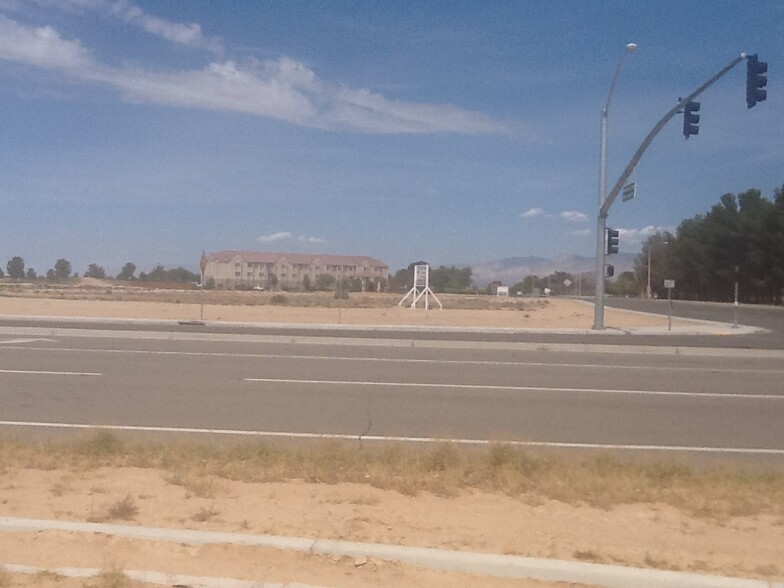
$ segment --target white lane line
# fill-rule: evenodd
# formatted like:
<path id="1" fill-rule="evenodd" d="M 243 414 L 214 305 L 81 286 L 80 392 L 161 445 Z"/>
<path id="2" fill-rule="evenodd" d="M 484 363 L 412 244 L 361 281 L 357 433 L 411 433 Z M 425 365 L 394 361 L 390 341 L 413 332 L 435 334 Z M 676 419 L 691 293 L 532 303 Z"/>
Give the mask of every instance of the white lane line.
<path id="1" fill-rule="evenodd" d="M 503 390 L 527 392 L 534 391 L 580 393 L 632 395 L 670 396 L 704 398 L 761 399 L 770 400 L 784 400 L 784 395 L 717 393 L 709 393 L 666 391 L 583 388 L 548 387 L 536 386 L 517 386 L 440 383 L 381 382 L 367 381 L 347 381 L 261 378 L 244 378 L 244 381 L 254 383 L 314 384 L 321 385 L 370 386 L 467 389 L 482 390 Z"/>
<path id="2" fill-rule="evenodd" d="M 363 362 L 424 364 L 446 364 L 492 366 L 580 368 L 595 369 L 634 370 L 680 372 L 723 373 L 784 374 L 784 369 L 764 368 L 740 368 L 665 366 L 657 366 L 614 364 L 574 363 L 488 360 L 455 360 L 443 359 L 397 358 L 310 355 L 243 353 L 170 351 L 154 350 L 75 348 L 30 347 L 19 347 L 18 349 L 28 351 L 101 353 L 196 357 L 227 357 L 232 358 L 300 360 Z M 8 349 L 17 349 L 9 346 Z"/>
<path id="3" fill-rule="evenodd" d="M 90 430 L 102 430 L 186 434 L 206 434 L 213 435 L 302 439 L 396 442 L 436 444 L 443 443 L 466 445 L 506 445 L 524 447 L 547 447 L 554 448 L 636 450 L 671 452 L 723 453 L 741 454 L 784 455 L 784 449 L 687 446 L 616 444 L 538 441 L 510 441 L 475 439 L 394 436 L 319 433 L 304 433 L 277 431 L 263 431 L 175 427 L 162 427 L 127 425 L 105 425 L 66 423 L 12 421 L 0 421 L 0 426 L 39 428 Z"/>
<path id="4" fill-rule="evenodd" d="M 0 345 L 12 345 L 29 343 L 38 342 L 56 342 L 52 339 L 40 338 L 28 338 L 26 339 L 16 339 L 4 340 L 0 341 Z"/>
<path id="5" fill-rule="evenodd" d="M 86 376 L 93 377 L 102 376 L 102 373 L 86 372 L 77 372 L 55 371 L 27 370 L 16 370 L 0 369 L 0 374 L 12 374 L 35 375 L 47 375 L 70 376 Z"/>

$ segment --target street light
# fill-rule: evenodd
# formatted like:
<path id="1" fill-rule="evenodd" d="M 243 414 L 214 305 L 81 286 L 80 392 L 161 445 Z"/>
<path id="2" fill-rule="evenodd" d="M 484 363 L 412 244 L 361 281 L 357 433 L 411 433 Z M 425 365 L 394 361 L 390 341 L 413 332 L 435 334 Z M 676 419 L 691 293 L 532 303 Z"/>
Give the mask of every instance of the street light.
<path id="1" fill-rule="evenodd" d="M 619 75 L 621 66 L 627 55 L 634 52 L 637 48 L 636 43 L 628 43 L 616 67 L 612 80 L 606 103 L 601 112 L 600 166 L 598 204 L 600 211 L 597 222 L 596 274 L 594 329 L 604 329 L 604 282 L 605 244 L 606 214 L 601 214 L 601 209 L 604 203 L 607 192 L 607 139 L 608 113 L 612 97 Z"/>

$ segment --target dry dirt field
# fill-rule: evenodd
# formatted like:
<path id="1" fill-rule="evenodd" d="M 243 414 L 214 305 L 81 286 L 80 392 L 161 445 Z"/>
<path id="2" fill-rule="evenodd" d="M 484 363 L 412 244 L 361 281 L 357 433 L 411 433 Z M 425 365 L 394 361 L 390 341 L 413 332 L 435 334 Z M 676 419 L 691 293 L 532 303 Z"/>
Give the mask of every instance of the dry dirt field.
<path id="1" fill-rule="evenodd" d="M 147 290 L 137 287 L 123 287 L 88 279 L 80 286 L 43 287 L 0 282 L 0 315 L 33 315 L 114 318 L 227 321 L 235 322 L 410 326 L 443 326 L 524 329 L 590 329 L 593 323 L 593 306 L 584 302 L 563 298 L 538 299 L 524 298 L 501 298 L 489 296 L 438 295 L 445 308 L 439 309 L 432 299 L 429 312 L 423 309 L 421 300 L 417 309 L 399 305 L 401 294 L 373 293 L 351 293 L 348 300 L 337 300 L 329 293 L 284 293 L 155 289 Z M 606 308 L 605 325 L 612 330 L 634 327 L 667 327 L 667 317 L 624 312 Z M 689 325 L 689 321 L 673 320 L 673 326 Z"/>
<path id="2" fill-rule="evenodd" d="M 291 480 L 275 460 L 258 463 L 253 455 L 192 456 L 182 461 L 172 456 L 138 466 L 140 452 L 120 448 L 111 459 L 81 458 L 24 451 L 2 445 L 0 515 L 9 516 L 336 539 L 595 562 L 726 575 L 783 579 L 784 528 L 781 480 L 751 482 L 737 475 L 729 484 L 716 474 L 705 478 L 675 467 L 653 467 L 644 475 L 611 462 L 599 466 L 582 464 L 565 471 L 556 465 L 551 477 L 528 461 L 529 479 L 518 480 L 511 456 L 501 453 L 488 465 L 495 470 L 489 487 L 462 485 L 458 477 L 482 468 L 481 462 L 470 463 L 457 475 L 447 453 L 426 455 L 414 479 L 402 474 L 391 479 L 378 465 L 354 476 L 349 461 L 331 467 L 329 453 L 318 457 L 319 465 L 290 465 Z M 256 547 L 196 546 L 57 531 L 29 533 L 0 532 L 2 562 L 50 568 L 77 566 L 113 571 L 137 570 L 342 587 L 434 586 L 545 587 L 555 583 L 484 578 L 428 570 L 392 562 L 321 556 Z M 7 575 L 6 585 L 69 586 L 49 576 L 24 577 Z"/>
<path id="3" fill-rule="evenodd" d="M 20 448 L 0 429 L 0 516 L 71 520 L 349 540 L 595 562 L 725 575 L 784 580 L 784 479 L 730 474 L 734 482 L 721 493 L 723 474 L 680 473 L 679 466 L 663 465 L 650 493 L 651 480 L 601 472 L 580 482 L 566 467 L 549 480 L 536 478 L 520 490 L 513 489 L 518 471 L 496 470 L 489 485 L 454 482 L 447 466 L 437 464 L 407 480 L 403 475 L 381 484 L 372 469 L 360 477 L 330 475 L 291 473 L 268 477 L 265 467 L 251 464 L 252 476 L 232 476 L 208 467 L 159 462 L 140 465 L 127 457 L 108 464 L 65 458 L 41 458 L 39 453 Z M 51 574 L 28 576 L 0 571 L 0 588 L 15 586 L 103 588 L 140 585 L 124 579 L 117 571 L 136 569 L 273 582 L 295 582 L 334 587 L 553 587 L 567 584 L 497 579 L 442 572 L 374 559 L 335 558 L 255 547 L 193 546 L 65 532 L 0 533 L 0 563 L 25 564 L 49 569 L 66 566 L 99 568 L 107 573 L 92 580 L 67 579 Z M 280 322 L 589 328 L 593 314 L 591 306 L 570 300 L 462 301 L 466 305 L 490 304 L 489 308 L 448 308 L 427 313 L 399 307 L 390 295 L 370 295 L 343 302 L 327 299 L 308 307 L 294 306 L 295 294 L 273 304 L 268 294 L 261 305 L 258 293 L 218 293 L 201 304 L 197 292 L 154 293 L 153 300 L 137 300 L 138 292 L 122 294 L 101 288 L 86 292 L 0 292 L 0 315 L 82 316 Z M 663 319 L 609 311 L 606 324 L 613 327 L 660 326 Z M 683 475 L 687 490 L 674 483 Z M 459 475 L 471 478 L 472 466 Z"/>

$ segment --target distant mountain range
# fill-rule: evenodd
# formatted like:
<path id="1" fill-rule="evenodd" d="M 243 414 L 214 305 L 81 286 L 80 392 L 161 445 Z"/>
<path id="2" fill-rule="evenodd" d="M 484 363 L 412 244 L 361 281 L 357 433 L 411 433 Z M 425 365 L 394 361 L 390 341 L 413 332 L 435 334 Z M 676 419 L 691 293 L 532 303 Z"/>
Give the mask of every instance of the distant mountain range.
<path id="1" fill-rule="evenodd" d="M 513 285 L 529 275 L 546 276 L 557 271 L 561 271 L 575 275 L 579 273 L 593 273 L 595 269 L 595 258 L 574 255 L 551 258 L 535 257 L 513 257 L 492 261 L 458 265 L 471 265 L 474 284 L 478 287 L 483 287 L 494 281 L 500 281 L 505 285 Z M 638 254 L 621 253 L 607 257 L 607 262 L 615 267 L 616 277 L 620 272 L 633 270 L 634 262 Z"/>

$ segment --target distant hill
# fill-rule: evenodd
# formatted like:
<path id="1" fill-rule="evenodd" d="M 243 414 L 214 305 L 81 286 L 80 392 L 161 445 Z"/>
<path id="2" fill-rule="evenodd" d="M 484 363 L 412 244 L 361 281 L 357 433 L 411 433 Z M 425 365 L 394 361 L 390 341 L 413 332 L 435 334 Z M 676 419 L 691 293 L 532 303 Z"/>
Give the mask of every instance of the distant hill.
<path id="1" fill-rule="evenodd" d="M 494 261 L 482 262 L 461 265 L 470 265 L 472 269 L 472 276 L 475 285 L 481 288 L 494 281 L 499 280 L 505 285 L 512 285 L 529 275 L 546 276 L 557 271 L 561 271 L 573 274 L 584 273 L 593 273 L 595 269 L 595 258 L 574 255 L 551 258 L 535 257 L 531 256 L 506 258 Z M 607 262 L 615 266 L 616 275 L 624 271 L 632 271 L 637 254 L 621 253 L 609 256 Z"/>

